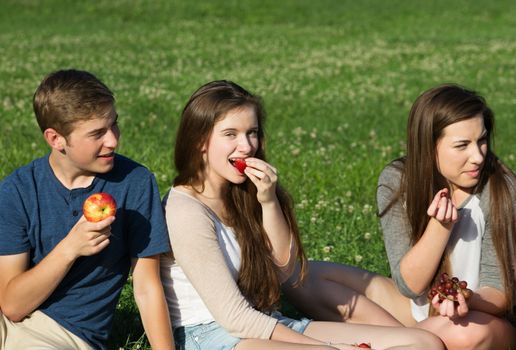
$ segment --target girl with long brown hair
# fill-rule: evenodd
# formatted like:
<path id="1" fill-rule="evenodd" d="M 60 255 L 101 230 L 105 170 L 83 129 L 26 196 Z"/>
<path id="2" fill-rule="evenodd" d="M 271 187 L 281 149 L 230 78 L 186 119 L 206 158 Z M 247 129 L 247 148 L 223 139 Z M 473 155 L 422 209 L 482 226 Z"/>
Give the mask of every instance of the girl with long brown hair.
<path id="1" fill-rule="evenodd" d="M 289 277 L 298 261 L 301 279 L 305 272 L 306 262 L 289 195 L 278 185 L 277 169 L 265 161 L 264 136 L 264 112 L 260 99 L 230 81 L 214 81 L 203 86 L 194 93 L 183 110 L 175 145 L 175 163 L 178 174 L 164 204 L 173 254 L 162 259 L 162 278 L 173 324 L 177 349 L 223 350 L 284 349 L 353 349 L 355 343 L 370 341 L 375 348 L 395 348 L 406 346 L 423 349 L 442 349 L 442 343 L 430 333 L 418 329 L 378 327 L 327 322 L 312 322 L 308 319 L 296 320 L 282 316 L 277 310 L 280 297 L 280 283 Z"/>
<path id="2" fill-rule="evenodd" d="M 387 165 L 378 179 L 377 200 L 386 249 L 391 269 L 392 280 L 373 273 L 344 265 L 312 263 L 320 274 L 307 277 L 313 286 L 328 286 L 327 293 L 335 302 L 330 306 L 331 312 L 322 318 L 345 317 L 337 308 L 338 298 L 344 295 L 364 294 L 407 326 L 414 326 L 431 331 L 440 337 L 448 349 L 508 349 L 513 341 L 514 329 L 508 319 L 513 319 L 515 277 L 514 266 L 516 237 L 515 222 L 516 208 L 515 173 L 502 163 L 493 152 L 494 115 L 483 98 L 475 92 L 454 84 L 445 84 L 428 90 L 418 97 L 411 109 L 407 129 L 407 154 Z M 443 273 L 465 281 L 473 293 L 467 301 L 460 292 L 456 297 L 458 301 L 439 298 L 439 294 L 428 294 L 432 287 L 438 285 Z M 299 304 L 307 299 L 304 289 L 315 288 L 309 283 L 302 288 L 286 288 L 287 293 Z M 311 300 L 313 309 L 329 300 Z"/>

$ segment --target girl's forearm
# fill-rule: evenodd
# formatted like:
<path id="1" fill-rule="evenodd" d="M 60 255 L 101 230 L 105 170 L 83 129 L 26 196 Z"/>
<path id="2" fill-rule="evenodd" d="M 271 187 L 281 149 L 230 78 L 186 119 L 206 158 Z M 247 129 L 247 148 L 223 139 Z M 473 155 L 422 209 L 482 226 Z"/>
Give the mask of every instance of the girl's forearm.
<path id="1" fill-rule="evenodd" d="M 506 309 L 506 299 L 504 293 L 494 288 L 490 287 L 483 287 L 473 293 L 468 305 L 471 309 L 491 314 L 497 316 L 501 316 L 505 313 Z"/>
<path id="2" fill-rule="evenodd" d="M 429 222 L 425 231 L 418 242 L 409 250 L 401 260 L 400 265 L 400 272 L 408 287 L 415 293 L 420 294 L 426 290 L 431 282 L 436 272 L 443 254 L 445 250 L 451 231 L 442 225 L 436 220 L 432 218 Z"/>

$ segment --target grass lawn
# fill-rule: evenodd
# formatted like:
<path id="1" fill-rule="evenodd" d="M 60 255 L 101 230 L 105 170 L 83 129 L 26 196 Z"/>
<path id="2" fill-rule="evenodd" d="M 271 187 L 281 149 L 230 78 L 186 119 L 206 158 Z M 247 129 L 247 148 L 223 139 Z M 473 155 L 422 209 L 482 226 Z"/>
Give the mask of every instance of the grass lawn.
<path id="1" fill-rule="evenodd" d="M 268 160 L 279 169 L 280 181 L 293 195 L 307 253 L 310 258 L 353 264 L 385 274 L 389 271 L 376 212 L 375 198 L 376 180 L 384 164 L 404 153 L 405 124 L 411 103 L 425 89 L 443 82 L 456 82 L 477 90 L 487 98 L 497 117 L 496 153 L 514 170 L 516 163 L 516 35 L 515 31 L 516 5 L 513 1 L 440 1 L 321 0 L 251 1 L 217 0 L 203 2 L 122 0 L 76 2 L 70 1 L 3 0 L 0 4 L 0 180 L 18 167 L 48 152 L 32 113 L 32 94 L 44 75 L 54 70 L 72 67 L 92 71 L 115 91 L 122 137 L 119 152 L 144 164 L 156 174 L 162 195 L 167 191 L 175 174 L 172 163 L 174 136 L 181 109 L 193 91 L 212 79 L 229 79 L 262 96 L 268 112 L 267 131 Z M 138 349 L 147 347 L 128 284 L 121 298 L 110 348 Z"/>

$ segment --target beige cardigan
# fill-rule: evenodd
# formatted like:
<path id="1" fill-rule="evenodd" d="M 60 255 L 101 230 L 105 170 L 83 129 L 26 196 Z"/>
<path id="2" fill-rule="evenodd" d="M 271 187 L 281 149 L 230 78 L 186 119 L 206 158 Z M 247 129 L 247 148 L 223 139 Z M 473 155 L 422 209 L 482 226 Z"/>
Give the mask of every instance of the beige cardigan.
<path id="1" fill-rule="evenodd" d="M 178 264 L 191 284 L 195 289 L 215 321 L 232 335 L 241 338 L 248 338 L 269 339 L 277 322 L 276 319 L 254 309 L 241 293 L 227 265 L 217 238 L 215 222 L 218 218 L 207 206 L 186 193 L 172 189 L 164 200 L 165 213 L 174 257 L 169 260 L 169 264 L 162 264 L 162 275 L 167 274 L 163 269 L 170 268 L 174 264 Z M 290 258 L 291 262 L 285 266 L 278 269 L 282 281 L 291 274 L 294 263 Z M 173 291 L 165 289 L 165 293 L 169 298 Z M 179 310 L 171 310 L 171 314 L 175 313 Z M 181 304 L 189 301 L 182 300 Z M 292 247 L 291 252 L 296 248 Z"/>

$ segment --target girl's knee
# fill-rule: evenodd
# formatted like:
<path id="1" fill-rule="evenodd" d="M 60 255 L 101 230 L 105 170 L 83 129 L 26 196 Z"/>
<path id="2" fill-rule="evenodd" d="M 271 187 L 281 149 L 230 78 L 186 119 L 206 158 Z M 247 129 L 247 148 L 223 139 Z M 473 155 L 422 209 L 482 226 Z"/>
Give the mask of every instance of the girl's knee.
<path id="1" fill-rule="evenodd" d="M 479 349 L 500 350 L 509 348 L 513 337 L 513 329 L 509 324 L 501 320 L 500 321 L 490 322 L 486 324 L 470 324 L 467 326 L 459 326 L 455 327 L 454 331 L 449 333 L 447 339 L 445 339 L 446 346 L 450 349 Z"/>
<path id="2" fill-rule="evenodd" d="M 415 333 L 414 345 L 413 349 L 424 349 L 441 350 L 445 349 L 443 342 L 440 338 L 431 332 L 423 329 L 417 329 L 418 333 Z"/>

